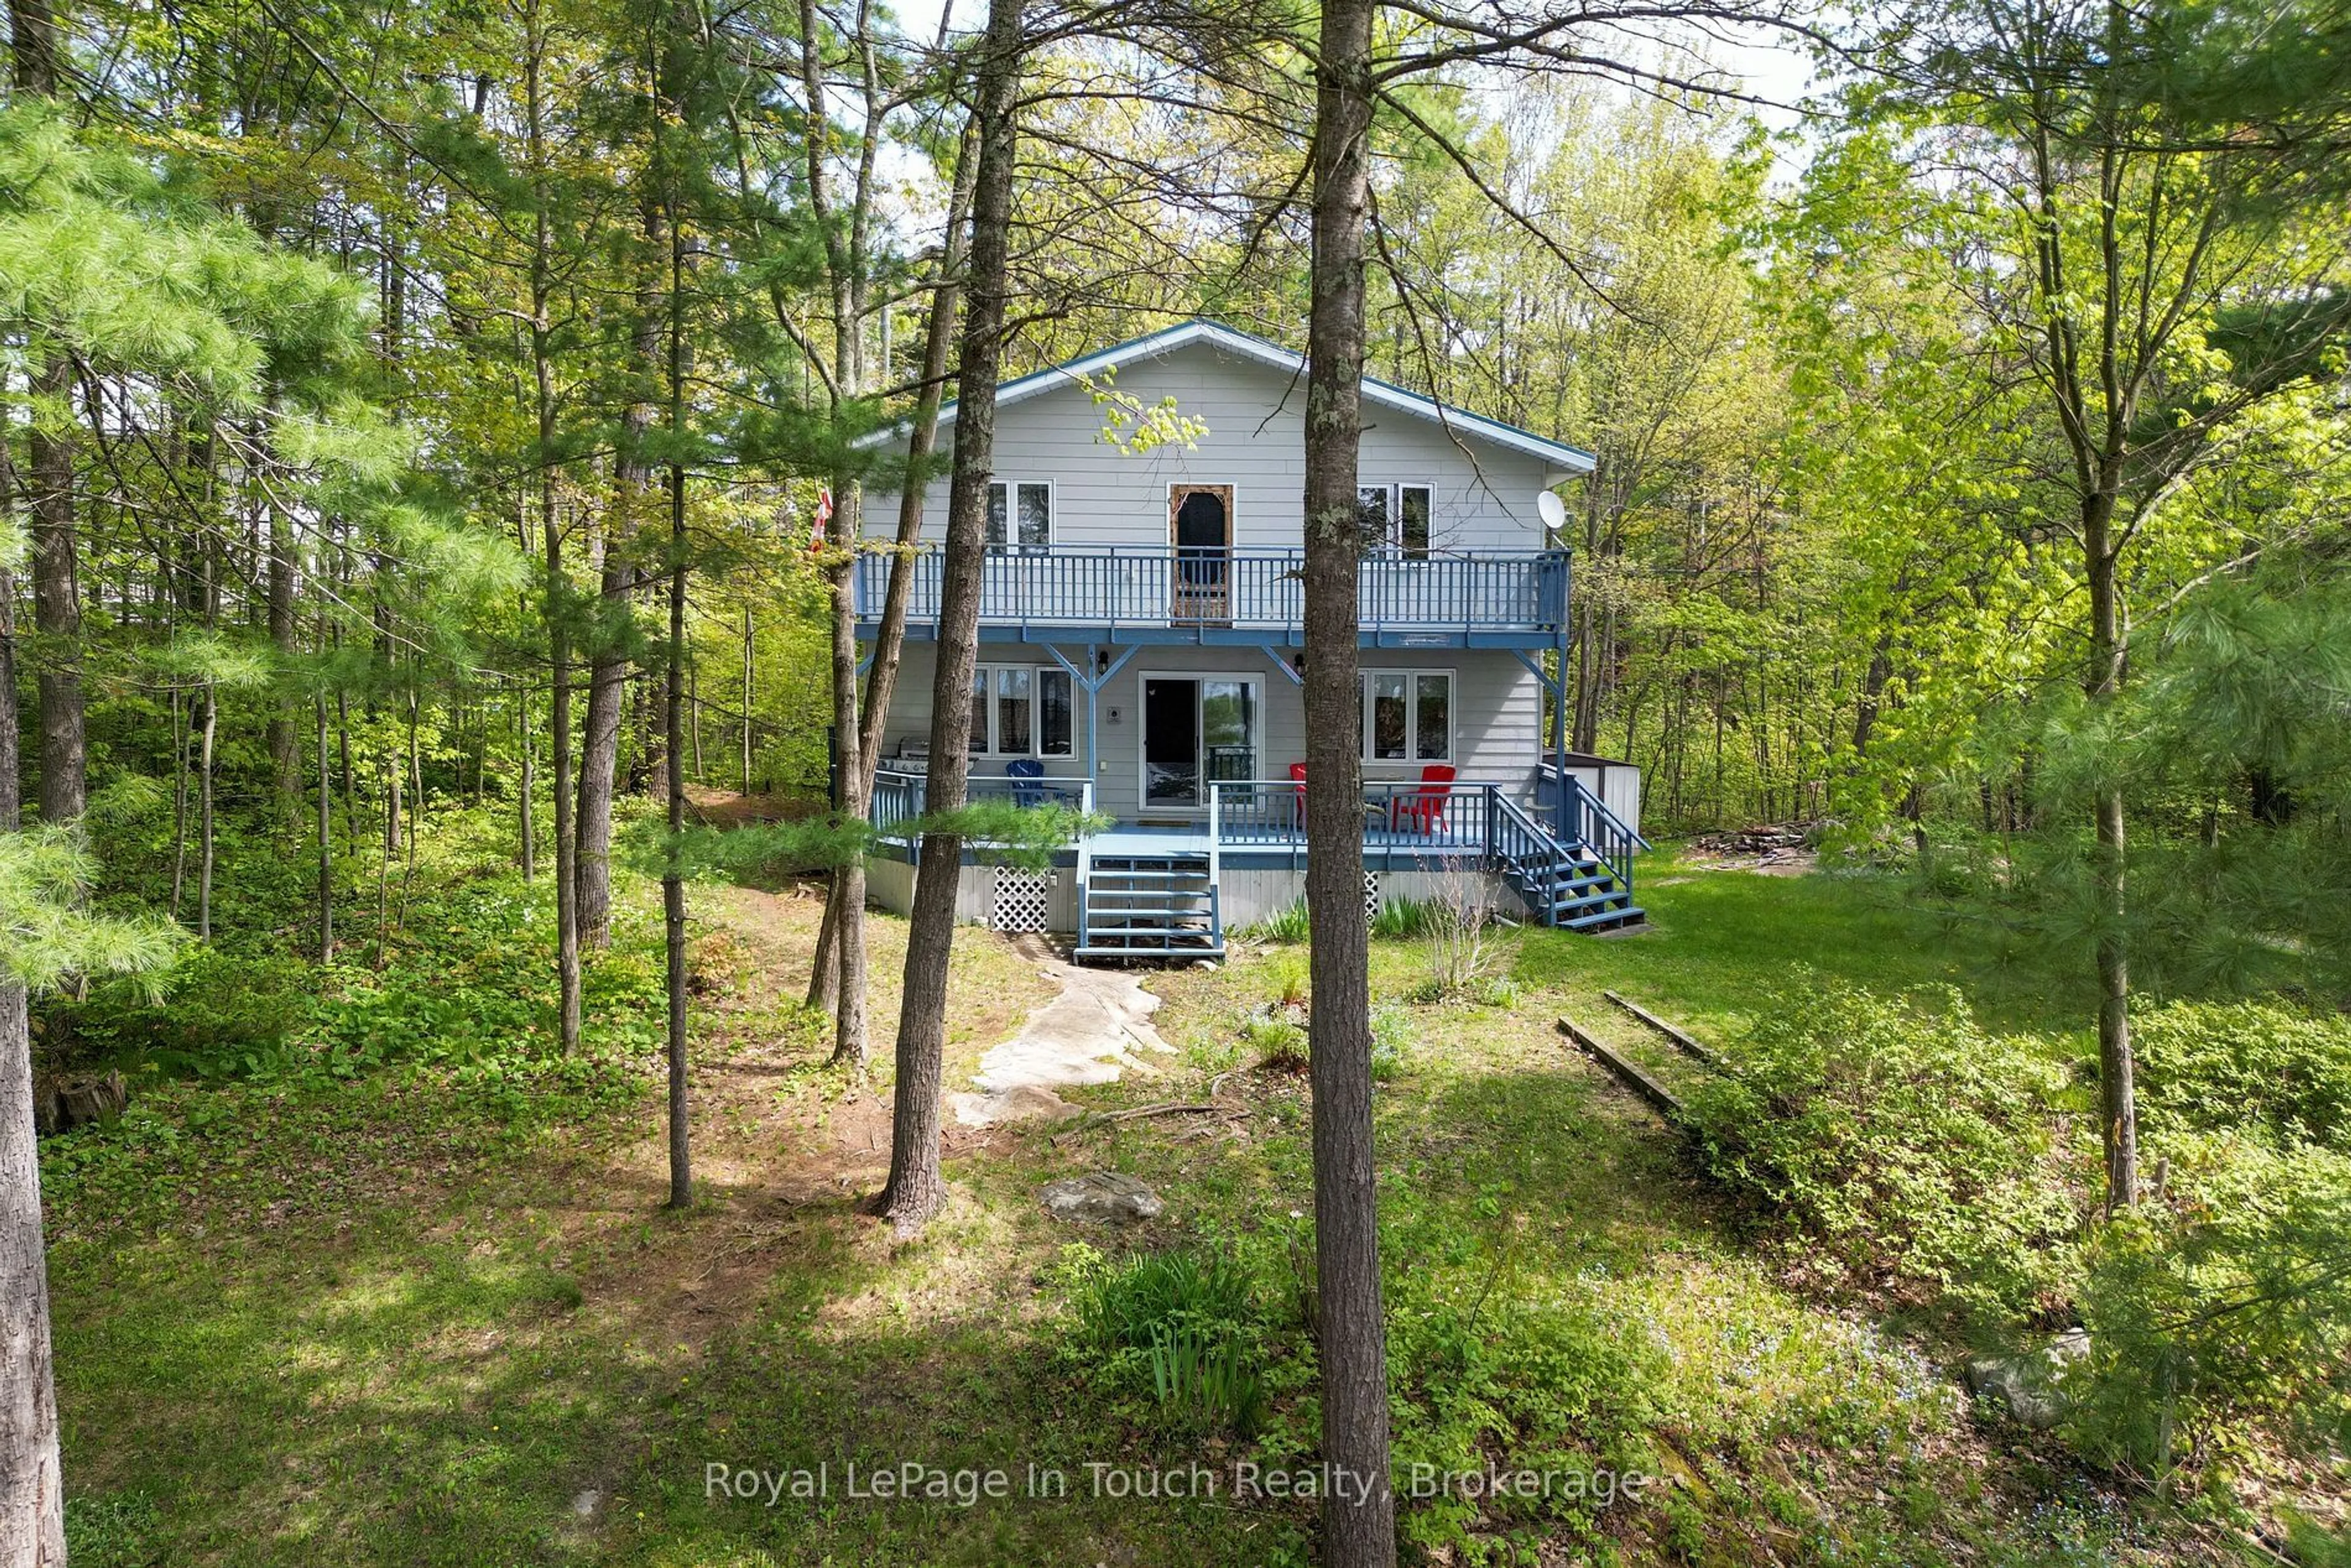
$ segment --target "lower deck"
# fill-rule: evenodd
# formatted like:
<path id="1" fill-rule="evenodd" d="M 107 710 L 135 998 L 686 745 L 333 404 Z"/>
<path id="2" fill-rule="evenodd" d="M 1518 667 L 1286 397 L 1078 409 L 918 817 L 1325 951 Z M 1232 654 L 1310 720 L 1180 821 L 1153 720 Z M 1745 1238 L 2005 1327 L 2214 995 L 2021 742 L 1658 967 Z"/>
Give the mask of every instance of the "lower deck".
<path id="1" fill-rule="evenodd" d="M 1032 778 L 973 781 L 979 797 L 1004 786 L 1016 804 L 1066 810 L 1074 835 L 1042 868 L 1014 867 L 987 843 L 967 843 L 958 876 L 957 919 L 1006 930 L 1069 933 L 1081 958 L 1214 957 L 1223 953 L 1227 929 L 1264 922 L 1304 902 L 1308 856 L 1305 789 L 1298 781 L 1232 780 L 1215 783 L 1202 821 L 1105 821 L 1092 810 L 1092 786 Z M 1644 920 L 1632 897 L 1632 860 L 1643 841 L 1574 779 L 1553 777 L 1551 800 L 1523 800 L 1498 783 L 1365 784 L 1358 800 L 1364 919 L 1395 898 L 1483 907 L 1533 923 L 1584 930 L 1623 929 Z M 869 888 L 887 908 L 912 910 L 925 780 L 886 774 L 877 781 L 873 817 L 883 834 L 881 855 L 868 869 Z"/>

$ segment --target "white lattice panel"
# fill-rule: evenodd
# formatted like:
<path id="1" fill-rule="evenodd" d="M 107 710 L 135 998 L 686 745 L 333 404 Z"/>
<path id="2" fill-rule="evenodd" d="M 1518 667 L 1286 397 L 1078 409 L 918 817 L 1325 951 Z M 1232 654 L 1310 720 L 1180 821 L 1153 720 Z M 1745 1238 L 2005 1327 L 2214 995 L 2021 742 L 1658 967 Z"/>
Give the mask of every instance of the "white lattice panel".
<path id="1" fill-rule="evenodd" d="M 1002 867 L 996 870 L 989 923 L 996 930 L 1009 933 L 1042 932 L 1048 928 L 1054 873 Z"/>

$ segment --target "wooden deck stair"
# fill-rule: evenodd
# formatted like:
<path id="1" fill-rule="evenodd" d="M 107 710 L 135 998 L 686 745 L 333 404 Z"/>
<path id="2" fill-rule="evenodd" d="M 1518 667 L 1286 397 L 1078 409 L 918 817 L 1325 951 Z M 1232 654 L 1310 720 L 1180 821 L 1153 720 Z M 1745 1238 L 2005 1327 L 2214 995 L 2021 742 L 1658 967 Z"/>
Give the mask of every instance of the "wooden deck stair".
<path id="1" fill-rule="evenodd" d="M 1081 865 L 1078 887 L 1079 929 L 1075 956 L 1081 959 L 1158 957 L 1217 958 L 1225 953 L 1218 895 L 1209 853 L 1206 850 L 1172 849 L 1161 853 L 1095 854 Z"/>
<path id="2" fill-rule="evenodd" d="M 1520 897 L 1530 913 L 1542 924 L 1562 929 L 1595 934 L 1635 928 L 1646 923 L 1646 912 L 1633 902 L 1633 892 L 1591 845 L 1564 845 L 1552 838 L 1546 852 L 1499 858 L 1495 868 Z"/>

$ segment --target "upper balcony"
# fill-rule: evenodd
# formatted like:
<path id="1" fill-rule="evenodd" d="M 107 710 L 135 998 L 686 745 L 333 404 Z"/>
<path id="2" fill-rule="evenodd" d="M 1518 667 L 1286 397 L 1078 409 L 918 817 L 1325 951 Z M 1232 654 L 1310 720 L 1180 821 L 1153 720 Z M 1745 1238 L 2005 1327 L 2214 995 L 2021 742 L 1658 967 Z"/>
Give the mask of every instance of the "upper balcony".
<path id="1" fill-rule="evenodd" d="M 983 573 L 980 614 L 983 638 L 1045 643 L 1301 644 L 1304 614 L 1302 550 L 1055 546 L 989 552 Z M 1358 612 L 1365 647 L 1550 647 L 1565 623 L 1571 572 L 1567 551 L 1368 554 L 1358 566 Z M 930 636 L 939 612 L 942 559 L 935 546 L 915 556 L 907 614 L 909 636 Z M 893 557 L 875 553 L 857 560 L 856 612 L 868 636 L 882 614 Z"/>

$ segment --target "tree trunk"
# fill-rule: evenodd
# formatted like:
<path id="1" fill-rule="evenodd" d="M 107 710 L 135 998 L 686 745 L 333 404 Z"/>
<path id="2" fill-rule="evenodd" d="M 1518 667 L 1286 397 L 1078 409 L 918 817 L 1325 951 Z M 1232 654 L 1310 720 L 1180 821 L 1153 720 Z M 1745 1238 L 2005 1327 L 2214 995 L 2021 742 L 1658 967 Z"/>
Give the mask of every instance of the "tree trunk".
<path id="1" fill-rule="evenodd" d="M 329 735 L 325 699 L 322 693 L 314 702 L 318 780 L 316 820 L 319 908 L 319 962 L 323 966 L 332 962 L 334 948 L 333 911 L 332 778 L 329 763 Z"/>
<path id="2" fill-rule="evenodd" d="M 616 606 L 625 606 L 632 582 L 629 573 L 615 564 L 617 550 L 610 540 L 590 662 L 590 671 L 580 763 L 574 865 L 577 886 L 575 904 L 581 945 L 598 950 L 609 946 L 610 897 L 610 851 L 613 801 L 616 791 L 619 746 L 628 673 L 626 659 L 612 653 L 611 620 Z"/>
<path id="3" fill-rule="evenodd" d="M 184 892 L 189 795 L 189 755 L 191 742 L 188 721 L 183 717 L 184 696 L 175 675 L 172 696 L 174 774 L 173 817 L 173 852 L 170 915 L 175 922 L 179 917 Z"/>
<path id="4" fill-rule="evenodd" d="M 854 544 L 862 521 L 862 495 L 852 481 L 840 486 L 835 519 L 850 547 L 833 575 L 833 681 L 841 815 L 849 821 L 861 821 L 865 812 L 866 778 L 862 771 L 853 591 Z M 866 1021 L 867 958 L 864 936 L 865 870 L 862 860 L 854 859 L 841 867 L 833 884 L 834 909 L 830 910 L 836 988 L 836 1033 L 831 1062 L 862 1072 L 869 1062 Z"/>
<path id="5" fill-rule="evenodd" d="M 211 935 L 211 911 L 215 858 L 214 789 L 214 759 L 217 722 L 217 698 L 215 684 L 207 679 L 203 689 L 203 716 L 200 749 L 198 937 L 208 941 Z"/>
<path id="6" fill-rule="evenodd" d="M 54 1388 L 26 994 L 20 986 L 0 985 L 0 1562 L 42 1567 L 66 1562 L 57 1416 Z M 0 569 L 0 831 L 19 827 L 21 793 L 13 574 Z M 21 72 L 26 11 L 15 8 Z"/>
<path id="7" fill-rule="evenodd" d="M 906 478 L 901 487 L 896 545 L 858 726 L 856 809 L 862 812 L 869 801 L 899 665 L 925 504 L 922 468 L 934 448 L 955 323 L 977 161 L 968 129 L 959 156 L 950 203 L 941 282 L 934 292 L 925 350 L 924 381 L 910 424 Z M 835 873 L 811 975 L 810 1006 L 820 1005 L 821 997 L 838 994 L 845 1009 L 851 998 L 839 974 L 841 953 L 836 912 L 854 908 L 862 914 L 866 873 L 862 864 Z M 845 782 L 853 754 L 838 747 L 838 768 Z M 862 1043 L 855 1061 L 862 1066 L 867 1057 Z"/>
<path id="8" fill-rule="evenodd" d="M 27 436 L 31 487 L 33 593 L 36 628 L 42 640 L 37 671 L 41 727 L 40 807 L 44 821 L 59 824 L 78 820 L 86 806 L 86 734 L 80 666 L 78 549 L 73 486 L 74 444 L 68 434 L 44 431 L 41 422 L 56 414 L 53 407 L 37 413 Z M 33 373 L 32 392 L 43 403 L 69 402 L 74 381 L 72 361 L 62 349 L 51 346 Z"/>
<path id="9" fill-rule="evenodd" d="M 879 765 L 883 733 L 899 667 L 925 506 L 925 467 L 934 450 L 954 332 L 977 160 L 968 131 L 960 149 L 950 201 L 940 280 L 933 294 L 925 337 L 922 387 L 910 419 L 905 482 L 902 485 L 895 548 L 868 675 L 861 730 L 862 771 L 868 790 Z"/>
<path id="10" fill-rule="evenodd" d="M 839 953 L 837 923 L 842 899 L 841 870 L 837 867 L 826 875 L 826 901 L 819 929 L 806 1004 L 809 1009 L 831 1012 L 838 994 L 838 960 Z"/>
<path id="11" fill-rule="evenodd" d="M 2101 782 L 2093 799 L 2097 851 L 2093 873 L 2102 929 L 2095 955 L 2099 998 L 2098 1030 L 2103 1144 L 2106 1167 L 2108 1212 L 2136 1205 L 2139 1193 L 2134 1064 L 2130 1032 L 2128 944 L 2123 924 L 2126 917 L 2126 828 L 2124 800 L 2119 783 Z M 2084 533 L 2091 614 L 2091 649 L 2085 690 L 2095 706 L 2106 706 L 2119 695 L 2126 670 L 2126 643 L 2121 622 L 2116 555 L 2110 544 L 2114 505 L 2112 496 L 2093 494 L 2084 501 Z"/>
<path id="12" fill-rule="evenodd" d="M 517 824 L 520 872 L 527 884 L 536 878 L 536 852 L 534 749 L 528 689 L 517 685 L 516 722 L 519 754 L 518 820 Z"/>
<path id="13" fill-rule="evenodd" d="M 1348 1483 L 1323 1498 L 1324 1561 L 1337 1568 L 1391 1568 L 1396 1563 L 1373 1129 L 1367 926 L 1362 916 L 1363 873 L 1361 803 L 1357 488 L 1364 332 L 1364 235 L 1369 211 L 1370 49 L 1376 0 L 1325 0 L 1322 10 L 1312 172 L 1312 259 L 1305 435 L 1304 694 L 1307 737 L 1308 901 L 1312 919 L 1311 1073 L 1323 1459 Z"/>
<path id="14" fill-rule="evenodd" d="M 562 564 L 562 528 L 557 503 L 553 462 L 557 434 L 549 335 L 551 298 L 549 198 L 544 183 L 544 62 L 548 41 L 539 0 L 526 0 L 526 99 L 529 163 L 534 172 L 533 251 L 530 274 L 531 340 L 538 475 L 538 495 L 544 549 L 546 617 L 549 629 L 551 783 L 553 799 L 559 992 L 558 1036 L 560 1051 L 569 1056 L 580 1046 L 581 1020 L 580 973 L 570 794 L 569 595 Z"/>
<path id="15" fill-rule="evenodd" d="M 37 410 L 27 431 L 36 629 L 45 641 L 37 677 L 41 727 L 40 807 L 44 821 L 68 822 L 81 816 L 86 800 L 83 702 L 79 675 L 79 631 L 71 443 L 42 430 Z M 54 14 L 45 0 L 9 0 L 14 87 L 21 99 L 55 97 L 57 89 L 58 37 Z M 47 344 L 31 371 L 31 390 L 38 400 L 70 400 L 73 361 L 59 347 Z M 13 684 L 5 699 L 9 727 L 8 798 L 12 828 L 21 801 L 21 764 L 16 749 L 16 699 Z M 45 1283 L 41 1317 L 43 1387 L 47 1387 Z M 31 1561 L 47 1538 L 26 1536 L 19 1561 Z M 49 1419 L 50 1472 L 55 1470 L 54 1409 Z M 12 679 L 14 668 L 12 607 L 8 630 Z M 60 1533 L 53 1558 L 64 1559 Z M 20 995 L 15 1016 L 25 1013 Z"/>
<path id="16" fill-rule="evenodd" d="M 1002 355 L 1017 141 L 1016 98 L 1025 45 L 1019 0 L 993 0 L 977 62 L 973 113 L 978 124 L 967 312 L 959 356 L 959 400 L 943 571 L 930 735 L 929 810 L 956 811 L 965 804 L 970 707 L 967 695 L 976 664 L 980 583 L 985 554 L 986 495 L 993 462 L 995 402 Z M 904 1235 L 918 1229 L 945 1203 L 939 1146 L 946 991 L 963 842 L 954 834 L 926 833 L 922 839 L 902 991 L 891 1172 L 874 1207 Z"/>
<path id="17" fill-rule="evenodd" d="M 295 654 L 295 545 L 292 523 L 284 507 L 273 505 L 269 507 L 266 612 L 268 635 L 281 661 L 290 662 Z M 266 736 L 275 778 L 278 819 L 290 829 L 300 821 L 301 773 L 293 693 L 274 698 Z"/>
<path id="18" fill-rule="evenodd" d="M 689 977 L 686 901 L 679 843 L 684 830 L 685 792 L 681 727 L 688 555 L 685 472 L 674 457 L 668 467 L 671 558 L 668 588 L 668 632 L 664 702 L 667 825 L 671 844 L 663 876 L 666 967 L 667 1125 L 670 1179 L 669 1207 L 684 1210 L 693 1202 L 689 1137 L 687 1003 Z M 674 446 L 684 434 L 684 239 L 680 224 L 669 225 L 669 336 L 668 375 L 670 433 Z"/>

